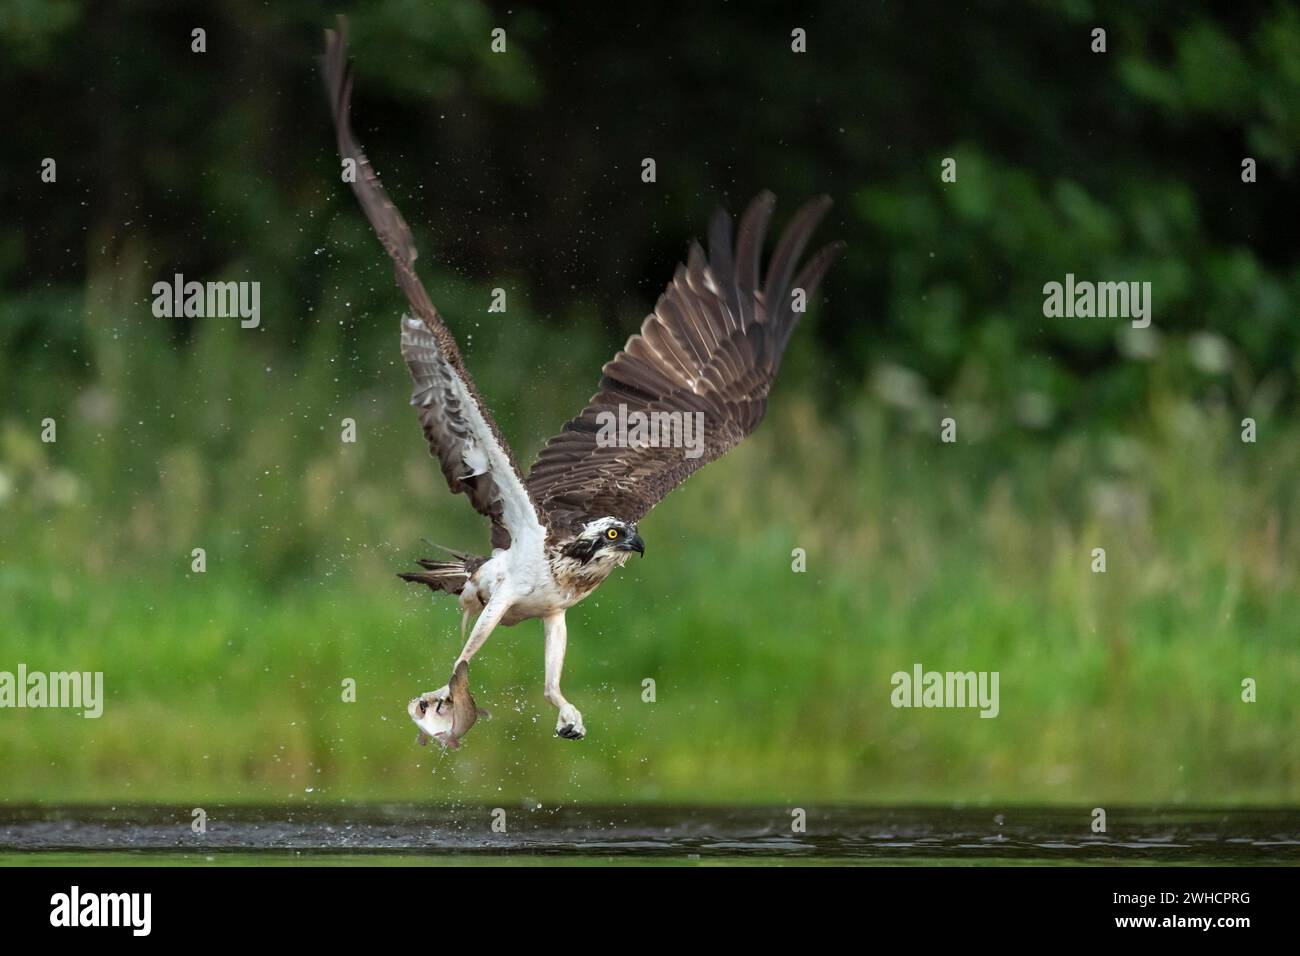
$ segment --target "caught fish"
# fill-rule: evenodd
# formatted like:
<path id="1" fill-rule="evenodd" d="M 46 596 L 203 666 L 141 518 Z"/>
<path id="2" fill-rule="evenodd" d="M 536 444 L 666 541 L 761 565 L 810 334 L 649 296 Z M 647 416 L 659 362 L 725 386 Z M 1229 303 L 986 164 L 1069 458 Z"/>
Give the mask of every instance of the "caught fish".
<path id="1" fill-rule="evenodd" d="M 478 709 L 469 690 L 467 663 L 462 661 L 457 666 L 447 687 L 440 691 L 429 692 L 411 700 L 407 712 L 420 730 L 417 741 L 421 746 L 426 745 L 431 737 L 446 748 L 457 749 L 461 741 L 481 715 L 487 717 L 487 711 Z"/>

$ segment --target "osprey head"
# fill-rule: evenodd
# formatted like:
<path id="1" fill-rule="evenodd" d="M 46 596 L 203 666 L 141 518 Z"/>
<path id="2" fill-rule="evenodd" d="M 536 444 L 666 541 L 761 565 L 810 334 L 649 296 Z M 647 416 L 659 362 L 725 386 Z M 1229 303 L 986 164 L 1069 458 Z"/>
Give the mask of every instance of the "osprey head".
<path id="1" fill-rule="evenodd" d="M 645 547 L 642 539 L 637 532 L 636 526 L 611 516 L 605 516 L 586 522 L 577 536 L 565 549 L 565 553 L 586 564 L 592 561 L 622 565 L 633 551 L 644 556 Z"/>

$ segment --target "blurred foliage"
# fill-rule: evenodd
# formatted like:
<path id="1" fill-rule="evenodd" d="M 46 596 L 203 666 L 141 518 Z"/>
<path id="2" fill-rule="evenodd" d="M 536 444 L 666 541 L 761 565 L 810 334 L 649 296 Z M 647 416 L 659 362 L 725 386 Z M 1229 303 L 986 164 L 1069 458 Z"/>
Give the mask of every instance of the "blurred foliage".
<path id="1" fill-rule="evenodd" d="M 498 634 L 476 662 L 475 683 L 498 712 L 454 759 L 414 752 L 401 707 L 456 650 L 458 615 L 393 581 L 429 538 L 474 549 L 486 543 L 480 519 L 446 491 L 419 438 L 395 341 L 402 296 L 339 171 L 317 66 L 326 19 L 318 3 L 0 1 L 0 118 L 8 135 L 0 175 L 0 666 L 104 668 L 111 700 L 98 723 L 55 712 L 0 714 L 0 798 L 280 798 L 303 792 L 361 798 L 427 794 L 430 765 L 456 782 L 449 795 L 608 799 L 961 799 L 1295 801 L 1300 795 L 1295 694 L 1300 429 L 1292 416 L 1297 393 L 1300 14 L 1288 3 L 803 4 L 652 4 L 632 16 L 595 3 L 546 8 L 457 0 L 348 3 L 356 71 L 354 127 L 417 236 L 422 274 L 522 461 L 594 391 L 600 365 L 639 323 L 717 202 L 737 211 L 762 187 L 781 196 L 778 220 L 816 191 L 838 202 L 820 235 L 850 244 L 793 344 L 766 424 L 752 442 L 702 473 L 644 523 L 651 553 L 574 612 L 567 689 L 594 732 L 578 749 L 551 740 L 535 624 Z M 1002 717 L 889 709 L 888 675 L 913 663 L 1003 671 Z M 174 275 L 261 282 L 262 325 L 152 317 L 151 285 Z M 1042 285 L 1065 277 L 1153 283 L 1152 329 L 1113 319 L 1044 319 Z M 1088 575 L 1086 554 L 1104 540 L 1112 570 Z M 791 579 L 788 554 L 797 545 L 810 554 L 809 576 Z M 1261 677 L 1260 705 L 1237 702 L 1244 675 Z M 959 444 L 936 444 L 939 417 L 958 418 Z M 355 708 L 336 703 L 344 675 L 364 688 Z M 658 674 L 660 704 L 640 703 L 640 679 Z M 207 577 L 189 574 L 189 550 L 208 550 Z M 492 288 L 508 290 L 507 315 L 486 313 Z M 1238 441 L 1243 416 L 1259 419 L 1259 443 Z M 341 418 L 358 420 L 359 443 L 339 444 Z M 1108 29 L 1108 53 L 1090 53 L 1092 27 Z M 489 52 L 493 27 L 507 29 L 508 53 Z M 44 417 L 58 420 L 57 444 L 38 441 Z M 808 53 L 789 51 L 794 26 L 808 30 Z M 639 181 L 644 156 L 657 159 L 658 183 Z M 39 181 L 44 157 L 58 160 L 58 183 Z M 1241 182 L 1244 156 L 1258 160 L 1258 183 Z M 940 182 L 943 158 L 957 159 L 958 182 Z M 208 52 L 190 52 L 190 30 L 202 26 Z"/>
<path id="2" fill-rule="evenodd" d="M 358 134 L 419 236 L 424 265 L 472 276 L 482 290 L 503 284 L 552 330 L 597 315 L 613 348 L 643 315 L 717 202 L 738 210 L 760 188 L 774 188 L 788 210 L 814 191 L 839 201 L 823 235 L 849 241 L 807 345 L 822 373 L 806 383 L 832 409 L 880 359 L 914 369 L 940 393 L 975 379 L 994 419 L 1018 429 L 1012 409 L 1029 393 L 1050 409 L 1041 426 L 1067 430 L 1096 415 L 1121 416 L 1152 382 L 1124 351 L 1121 322 L 1043 319 L 1042 285 L 1066 275 L 1153 282 L 1156 339 L 1205 331 L 1224 338 L 1257 382 L 1278 378 L 1270 400 L 1295 399 L 1298 170 L 1300 150 L 1300 14 L 1292 4 L 1124 3 L 905 5 L 657 4 L 633 17 L 596 3 L 555 11 L 463 1 L 379 0 L 351 6 Z M 139 261 L 138 285 L 118 292 L 138 308 L 151 282 L 174 273 L 262 282 L 268 347 L 295 357 L 322 322 L 346 318 L 338 360 L 389 342 L 392 330 L 373 318 L 395 310 L 389 270 L 342 183 L 316 67 L 324 21 L 317 3 L 84 3 L 56 0 L 0 3 L 0 79 L 6 88 L 0 262 L 5 355 L 83 381 L 95 371 L 80 317 L 86 275 Z M 1266 415 L 1249 388 L 1228 392 L 1235 405 Z M 39 182 L 40 160 L 59 160 L 58 185 Z M 640 183 L 642 157 L 657 158 L 659 183 Z M 1108 29 L 1108 53 L 1090 52 L 1092 26 Z M 808 30 L 808 53 L 790 53 L 790 29 Z M 190 29 L 207 29 L 207 53 L 190 53 Z M 507 29 L 508 53 L 490 52 L 489 32 Z M 940 182 L 940 160 L 958 160 L 958 182 Z M 1240 181 L 1244 156 L 1258 160 L 1258 183 Z M 1222 386 L 1204 376 L 1186 383 L 1202 392 Z M 181 341 L 194 332 L 183 320 L 172 329 Z"/>
<path id="3" fill-rule="evenodd" d="M 260 407 L 266 392 L 207 373 L 228 363 L 234 332 L 199 342 L 193 363 L 168 363 L 160 345 L 137 358 L 153 375 L 139 405 L 121 409 L 118 427 L 73 423 L 52 450 L 14 421 L 1 438 L 8 481 L 0 585 L 0 659 L 12 668 L 104 670 L 108 698 L 100 720 L 53 710 L 0 713 L 0 799 L 296 802 L 379 799 L 524 803 L 645 801 L 840 802 L 1279 803 L 1300 799 L 1300 748 L 1293 689 L 1300 683 L 1297 494 L 1300 436 L 1294 428 L 1255 447 L 1237 441 L 1231 414 L 1169 392 L 1141 408 L 1141 428 L 1074 434 L 1050 447 L 1024 443 L 1003 456 L 978 443 L 944 444 L 908 433 L 889 404 L 865 395 L 843 408 L 844 425 L 827 425 L 810 399 L 787 391 L 758 435 L 674 494 L 641 525 L 650 550 L 571 613 L 566 693 L 583 710 L 591 735 L 578 746 L 557 740 L 541 690 L 542 636 L 536 621 L 497 631 L 474 662 L 476 696 L 494 712 L 454 755 L 416 748 L 404 701 L 436 684 L 460 645 L 458 609 L 393 579 L 431 536 L 461 545 L 482 539 L 478 516 L 438 487 L 396 384 L 334 405 L 328 375 L 274 386 L 286 407 L 327 410 L 319 424 Z M 935 669 L 997 670 L 1001 676 L 1000 716 L 982 721 L 972 710 L 902 711 L 890 707 L 891 674 L 916 662 Z M 506 332 L 481 362 L 494 386 L 541 341 L 505 349 Z M 528 434 L 553 412 L 542 395 L 511 417 Z M 360 407 L 358 444 L 338 443 L 336 418 Z M 149 389 L 176 396 L 176 416 L 147 413 Z M 1240 702 L 1241 677 L 1259 681 L 1259 704 Z M 1090 549 L 1107 547 L 1108 573 L 1090 573 Z M 207 573 L 191 574 L 189 548 L 207 548 Z M 807 574 L 790 574 L 792 548 L 807 551 Z M 342 703 L 343 679 L 357 681 L 357 703 Z M 643 678 L 656 680 L 656 702 L 642 702 Z"/>

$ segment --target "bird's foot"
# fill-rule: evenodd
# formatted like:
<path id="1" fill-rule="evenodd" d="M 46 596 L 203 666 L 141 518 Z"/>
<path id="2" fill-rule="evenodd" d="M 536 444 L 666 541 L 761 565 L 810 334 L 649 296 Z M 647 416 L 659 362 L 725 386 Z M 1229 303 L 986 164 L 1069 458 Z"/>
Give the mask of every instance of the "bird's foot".
<path id="1" fill-rule="evenodd" d="M 586 729 L 582 721 L 582 717 L 579 711 L 571 705 L 566 703 L 560 708 L 556 731 L 557 736 L 570 740 L 579 740 L 584 738 L 586 734 Z"/>

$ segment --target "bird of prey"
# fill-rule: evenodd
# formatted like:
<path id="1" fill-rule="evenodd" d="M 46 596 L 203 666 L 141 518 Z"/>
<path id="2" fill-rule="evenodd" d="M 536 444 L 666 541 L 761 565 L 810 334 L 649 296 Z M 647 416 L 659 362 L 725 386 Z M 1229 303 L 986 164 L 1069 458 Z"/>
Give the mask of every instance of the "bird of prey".
<path id="1" fill-rule="evenodd" d="M 646 553 L 637 523 L 672 489 L 703 465 L 722 456 L 753 431 L 764 415 L 769 391 L 795 326 L 842 244 L 828 244 L 799 265 L 812 233 L 830 206 L 828 197 L 815 198 L 797 211 L 778 242 L 760 281 L 760 254 L 775 200 L 769 192 L 757 196 L 742 217 L 734 244 L 731 219 L 719 209 L 711 222 L 708 258 L 696 242 L 640 329 L 602 370 L 599 388 L 586 407 L 546 444 L 525 476 L 464 364 L 457 344 L 413 269 L 417 253 L 409 227 L 389 199 L 353 135 L 349 119 L 352 82 L 343 21 L 337 31 L 326 31 L 325 78 L 341 157 L 357 164 L 353 189 L 363 211 L 395 265 L 396 279 L 412 310 L 400 323 L 400 350 L 414 382 L 412 399 L 430 449 L 453 493 L 462 493 L 491 524 L 489 557 L 449 551 L 450 560 L 419 560 L 422 569 L 399 577 L 458 597 L 465 625 L 476 618 L 453 670 L 470 661 L 496 627 L 540 617 L 544 632 L 545 697 L 558 711 L 557 736 L 580 740 L 587 732 L 580 712 L 563 695 L 560 685 L 567 640 L 565 611 L 585 598 L 634 553 Z M 605 426 L 615 419 L 625 422 L 636 416 L 703 423 L 697 446 L 683 449 L 639 434 L 626 441 Z"/>

